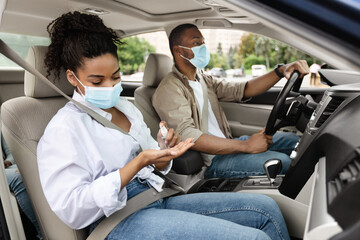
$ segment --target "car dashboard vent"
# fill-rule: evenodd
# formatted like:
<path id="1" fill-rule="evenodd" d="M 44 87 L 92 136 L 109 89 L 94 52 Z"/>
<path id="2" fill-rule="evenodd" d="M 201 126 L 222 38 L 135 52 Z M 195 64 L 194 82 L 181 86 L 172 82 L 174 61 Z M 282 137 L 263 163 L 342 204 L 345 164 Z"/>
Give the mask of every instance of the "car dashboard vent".
<path id="1" fill-rule="evenodd" d="M 328 196 L 329 204 L 331 204 L 332 200 L 346 188 L 350 183 L 356 181 L 360 176 L 360 159 L 355 159 L 348 164 L 335 176 L 333 180 L 328 183 Z"/>
<path id="2" fill-rule="evenodd" d="M 332 114 L 340 105 L 345 99 L 346 98 L 342 97 L 333 96 L 325 108 L 315 125 L 316 128 L 319 128 Z"/>

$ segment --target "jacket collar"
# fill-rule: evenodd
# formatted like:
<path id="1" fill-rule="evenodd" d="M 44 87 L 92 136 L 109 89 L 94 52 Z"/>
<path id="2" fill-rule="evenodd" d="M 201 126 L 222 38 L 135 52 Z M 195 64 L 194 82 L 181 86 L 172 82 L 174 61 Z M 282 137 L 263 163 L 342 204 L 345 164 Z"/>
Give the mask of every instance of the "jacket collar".
<path id="1" fill-rule="evenodd" d="M 191 88 L 188 82 L 189 81 L 188 77 L 179 71 L 175 64 L 174 64 L 172 68 L 172 71 L 178 78 L 187 88 L 191 89 Z M 202 72 L 197 67 L 195 79 L 196 81 L 200 81 L 200 75 Z"/>

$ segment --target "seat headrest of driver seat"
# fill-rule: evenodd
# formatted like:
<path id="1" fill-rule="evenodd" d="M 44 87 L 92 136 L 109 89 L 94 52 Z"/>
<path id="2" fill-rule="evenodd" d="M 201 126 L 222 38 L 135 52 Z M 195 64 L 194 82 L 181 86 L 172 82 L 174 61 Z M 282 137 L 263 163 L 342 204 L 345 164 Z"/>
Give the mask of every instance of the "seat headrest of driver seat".
<path id="1" fill-rule="evenodd" d="M 143 82 L 144 85 L 150 87 L 157 87 L 162 79 L 172 70 L 173 60 L 168 56 L 164 54 L 156 53 L 151 53 L 148 57 L 144 71 Z"/>
<path id="2" fill-rule="evenodd" d="M 24 88 L 25 96 L 33 97 L 37 98 L 52 97 L 62 96 L 54 90 L 49 87 L 40 80 L 35 76 L 29 72 L 25 71 L 24 82 Z M 29 50 L 27 58 L 28 63 L 36 69 L 45 76 L 47 75 L 46 68 L 44 63 L 45 55 L 47 51 L 48 47 L 46 46 L 32 46 Z M 65 71 L 61 71 L 59 79 L 55 78 L 54 74 L 52 74 L 47 78 L 54 84 L 67 95 L 73 95 L 74 88 L 68 81 L 66 77 Z"/>

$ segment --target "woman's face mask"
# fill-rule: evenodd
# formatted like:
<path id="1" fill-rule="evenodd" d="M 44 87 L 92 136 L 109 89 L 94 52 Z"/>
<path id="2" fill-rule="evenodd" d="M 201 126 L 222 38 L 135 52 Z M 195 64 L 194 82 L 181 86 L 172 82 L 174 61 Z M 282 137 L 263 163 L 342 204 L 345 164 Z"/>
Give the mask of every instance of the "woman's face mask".
<path id="1" fill-rule="evenodd" d="M 204 43 L 203 45 L 190 48 L 182 46 L 179 46 L 179 47 L 192 50 L 194 54 L 194 57 L 191 59 L 189 59 L 180 54 L 180 56 L 189 61 L 193 65 L 198 68 L 203 68 L 209 63 L 210 59 L 210 53 L 208 49 L 206 47 Z"/>
<path id="2" fill-rule="evenodd" d="M 108 109 L 114 107 L 118 101 L 120 97 L 120 95 L 123 89 L 121 85 L 121 82 L 117 83 L 115 86 L 111 87 L 94 87 L 84 86 L 74 73 L 73 71 L 72 73 L 78 82 L 83 86 L 85 90 L 85 94 L 83 94 L 79 88 L 78 88 L 81 94 L 85 99 L 88 102 L 99 108 L 104 109 Z"/>

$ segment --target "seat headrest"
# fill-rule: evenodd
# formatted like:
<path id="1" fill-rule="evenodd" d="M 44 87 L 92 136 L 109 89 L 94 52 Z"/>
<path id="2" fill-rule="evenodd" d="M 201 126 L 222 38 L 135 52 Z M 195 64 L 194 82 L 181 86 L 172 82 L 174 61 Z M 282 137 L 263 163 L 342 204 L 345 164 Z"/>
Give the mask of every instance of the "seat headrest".
<path id="1" fill-rule="evenodd" d="M 171 71 L 173 63 L 173 60 L 168 56 L 164 54 L 155 53 L 151 53 L 148 57 L 145 68 L 144 73 L 143 80 L 143 84 L 146 86 L 153 87 L 157 87 L 162 79 Z"/>
<path id="2" fill-rule="evenodd" d="M 33 97 L 38 98 L 62 96 L 54 90 L 47 86 L 46 84 L 42 83 L 40 79 L 27 71 L 25 71 L 24 82 L 24 88 L 25 96 Z M 46 68 L 44 63 L 45 55 L 47 51 L 48 47 L 46 46 L 32 46 L 29 50 L 27 58 L 28 63 L 36 69 L 46 77 Z M 67 95 L 73 95 L 74 88 L 68 81 L 66 77 L 65 70 L 60 73 L 59 79 L 55 78 L 54 74 L 52 74 L 47 78 L 54 84 Z"/>

